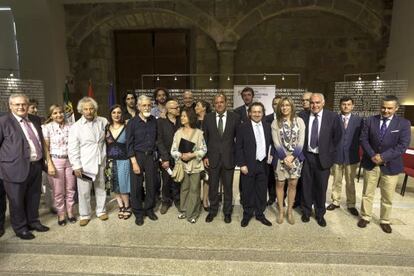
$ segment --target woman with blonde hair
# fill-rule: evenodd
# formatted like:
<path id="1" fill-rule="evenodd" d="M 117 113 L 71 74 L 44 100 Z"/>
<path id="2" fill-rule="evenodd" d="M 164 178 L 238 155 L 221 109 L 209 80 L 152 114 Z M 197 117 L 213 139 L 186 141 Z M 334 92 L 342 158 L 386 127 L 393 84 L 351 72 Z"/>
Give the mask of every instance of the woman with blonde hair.
<path id="1" fill-rule="evenodd" d="M 50 106 L 48 116 L 46 121 L 42 128 L 47 156 L 46 156 L 48 171 L 48 179 L 53 191 L 54 208 L 56 208 L 58 216 L 58 224 L 62 226 L 66 225 L 66 215 L 70 223 L 76 223 L 76 218 L 73 213 L 73 208 L 75 201 L 74 197 L 76 189 L 76 180 L 71 167 L 68 157 L 68 140 L 70 125 L 65 122 L 64 111 L 63 106 L 54 104 Z"/>
<path id="2" fill-rule="evenodd" d="M 284 189 L 285 181 L 288 180 L 288 202 L 287 219 L 290 224 L 294 224 L 295 223 L 292 212 L 296 193 L 296 185 L 301 173 L 304 157 L 302 152 L 305 138 L 305 125 L 303 120 L 295 114 L 295 106 L 292 100 L 288 97 L 284 97 L 279 101 L 276 111 L 276 118 L 271 125 L 272 129 L 272 135 L 275 148 L 277 152 L 278 162 L 275 170 L 276 182 L 276 191 L 279 211 L 279 215 L 277 219 L 277 223 L 283 223 L 284 217 L 284 209 L 283 205 L 284 197 Z"/>

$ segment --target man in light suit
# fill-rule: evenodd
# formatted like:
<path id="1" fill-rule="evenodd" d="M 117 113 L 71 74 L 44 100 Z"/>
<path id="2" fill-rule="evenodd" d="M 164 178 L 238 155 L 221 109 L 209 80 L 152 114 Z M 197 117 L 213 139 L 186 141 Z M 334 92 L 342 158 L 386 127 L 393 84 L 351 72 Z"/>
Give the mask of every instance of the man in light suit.
<path id="1" fill-rule="evenodd" d="M 381 114 L 367 118 L 364 123 L 360 139 L 364 152 L 362 160 L 362 166 L 364 169 L 364 184 L 361 208 L 361 218 L 358 223 L 358 227 L 365 228 L 370 221 L 372 214 L 372 210 L 373 200 L 378 183 L 381 191 L 380 226 L 385 233 L 391 233 L 390 218 L 392 207 L 392 200 L 398 180 L 399 174 L 403 172 L 403 163 L 402 156 L 410 144 L 411 137 L 410 122 L 403 118 L 399 117 L 395 114 L 399 107 L 398 97 L 389 94 L 382 99 L 381 110 Z"/>
<path id="2" fill-rule="evenodd" d="M 28 115 L 28 108 L 29 104 L 27 95 L 15 93 L 9 97 L 9 107 L 12 112 L 0 117 L 0 178 L 4 183 L 4 187 L 8 197 L 9 201 L 11 224 L 17 236 L 22 239 L 32 239 L 36 237 L 29 231 L 47 232 L 50 229 L 40 223 L 38 210 L 41 192 L 41 181 L 42 169 L 44 165 L 43 159 L 44 155 L 43 138 L 40 120 L 37 116 Z"/>
<path id="3" fill-rule="evenodd" d="M 80 226 L 86 226 L 89 222 L 91 218 L 91 201 L 90 203 L 92 183 L 94 188 L 96 201 L 96 215 L 100 220 L 104 221 L 108 219 L 105 207 L 106 193 L 105 189 L 104 170 L 106 162 L 105 128 L 108 123 L 107 119 L 103 117 L 97 116 L 98 104 L 92 97 L 84 97 L 78 103 L 77 108 L 82 117 L 72 125 L 69 132 L 68 145 L 68 157 L 77 180 L 79 204 Z"/>
<path id="4" fill-rule="evenodd" d="M 214 103 L 215 111 L 206 115 L 204 122 L 204 135 L 208 150 L 204 162 L 205 167 L 209 170 L 210 181 L 209 184 L 209 196 L 210 206 L 209 213 L 206 218 L 206 222 L 212 222 L 218 212 L 219 204 L 219 199 L 218 195 L 219 187 L 219 181 L 222 181 L 224 196 L 223 210 L 225 223 L 231 222 L 233 196 L 232 189 L 235 164 L 234 157 L 236 131 L 240 123 L 239 115 L 233 112 L 228 112 L 226 108 L 227 100 L 225 94 L 219 93 L 214 98 Z"/>
<path id="5" fill-rule="evenodd" d="M 340 108 L 341 112 L 338 116 L 339 123 L 342 134 L 341 139 L 337 147 L 335 157 L 334 164 L 332 168 L 332 172 L 334 178 L 332 186 L 332 202 L 326 209 L 330 211 L 340 208 L 341 195 L 342 189 L 342 181 L 345 177 L 346 187 L 347 207 L 349 212 L 354 216 L 358 216 L 358 212 L 355 206 L 356 202 L 355 181 L 354 181 L 359 161 L 359 139 L 363 120 L 357 115 L 352 113 L 354 106 L 353 98 L 347 96 L 340 98 Z"/>
<path id="6" fill-rule="evenodd" d="M 328 110 L 324 109 L 325 102 L 323 94 L 317 93 L 313 93 L 310 99 L 310 111 L 304 115 L 304 120 L 306 127 L 306 132 L 304 145 L 304 149 L 305 160 L 302 173 L 303 181 L 301 206 L 302 208 L 302 221 L 306 223 L 310 221 L 310 217 L 313 204 L 315 211 L 315 217 L 319 226 L 326 227 L 326 221 L 324 218 L 326 211 L 325 202 L 326 204 L 326 192 L 331 168 L 333 164 L 335 150 L 340 139 L 341 133 L 336 113 Z"/>
<path id="7" fill-rule="evenodd" d="M 240 115 L 241 122 L 249 121 L 248 114 L 248 109 L 250 105 L 253 101 L 254 95 L 254 90 L 250 87 L 245 87 L 241 92 L 241 96 L 243 100 L 244 104 L 234 109 L 234 112 Z"/>
<path id="8" fill-rule="evenodd" d="M 240 180 L 242 186 L 243 200 L 243 218 L 241 222 L 241 227 L 246 227 L 253 216 L 263 224 L 270 227 L 273 224 L 265 217 L 264 212 L 266 208 L 266 198 L 268 171 L 267 158 L 268 149 L 271 143 L 271 134 L 270 125 L 266 122 L 262 121 L 264 114 L 264 107 L 262 103 L 256 102 L 249 105 L 249 115 L 250 121 L 246 121 L 240 125 L 237 131 L 236 142 L 236 163 L 240 168 L 241 175 Z"/>

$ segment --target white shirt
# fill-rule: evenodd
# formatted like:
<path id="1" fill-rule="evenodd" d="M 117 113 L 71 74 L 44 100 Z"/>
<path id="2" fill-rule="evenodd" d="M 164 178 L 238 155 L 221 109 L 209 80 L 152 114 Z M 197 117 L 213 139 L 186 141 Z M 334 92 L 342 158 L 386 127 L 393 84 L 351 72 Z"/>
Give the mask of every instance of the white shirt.
<path id="1" fill-rule="evenodd" d="M 79 120 L 72 125 L 69 131 L 68 148 L 68 154 L 69 160 L 74 170 L 82 168 L 85 173 L 94 179 L 98 173 L 99 166 L 105 164 L 106 153 L 105 134 L 105 127 L 108 123 L 107 119 L 102 117 L 97 117 L 92 121 L 88 121 L 82 116 Z"/>
<path id="2" fill-rule="evenodd" d="M 251 120 L 254 132 L 256 144 L 256 160 L 261 161 L 266 157 L 266 144 L 263 126 L 261 122 L 257 123 L 252 120 Z"/>
<path id="3" fill-rule="evenodd" d="M 223 115 L 222 119 L 223 123 L 223 133 L 224 133 L 226 125 L 227 111 L 226 111 L 221 115 Z M 216 123 L 218 129 L 219 120 L 220 118 L 218 113 L 216 111 Z"/>
<path id="4" fill-rule="evenodd" d="M 41 157 L 42 156 L 37 156 L 36 149 L 34 144 L 30 138 L 29 134 L 27 132 L 26 128 L 23 123 L 23 118 L 13 113 L 12 112 L 13 115 L 19 123 L 19 124 L 23 131 L 30 148 L 30 161 L 38 161 Z M 28 120 L 28 123 L 31 128 L 35 134 L 40 144 L 41 144 L 40 138 L 36 128 L 35 127 L 32 122 Z"/>
<path id="5" fill-rule="evenodd" d="M 309 119 L 308 132 L 308 151 L 313 153 L 318 154 L 319 152 L 319 147 L 313 148 L 310 145 L 311 137 L 312 125 L 315 118 L 315 116 L 311 111 Z M 320 135 L 320 130 L 322 121 L 323 113 L 323 108 L 318 114 L 317 112 L 318 118 L 318 139 Z"/>
<path id="6" fill-rule="evenodd" d="M 394 115 L 391 116 L 387 118 L 389 119 L 386 121 L 387 128 L 388 128 L 391 121 L 393 119 Z M 381 129 L 383 122 L 383 118 L 381 115 L 380 122 L 380 126 L 379 128 Z"/>

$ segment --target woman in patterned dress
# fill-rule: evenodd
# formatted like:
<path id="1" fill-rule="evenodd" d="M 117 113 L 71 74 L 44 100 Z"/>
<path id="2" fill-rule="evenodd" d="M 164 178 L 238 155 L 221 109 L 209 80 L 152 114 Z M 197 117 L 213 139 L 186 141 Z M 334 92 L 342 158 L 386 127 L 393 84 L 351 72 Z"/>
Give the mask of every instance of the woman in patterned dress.
<path id="1" fill-rule="evenodd" d="M 276 182 L 276 191 L 279 210 L 279 214 L 277 219 L 277 223 L 282 224 L 284 219 L 284 209 L 283 205 L 284 197 L 284 189 L 285 181 L 288 180 L 288 202 L 287 219 L 290 224 L 294 224 L 295 223 L 292 211 L 296 193 L 296 187 L 298 179 L 300 176 L 304 158 L 302 151 L 303 150 L 305 135 L 305 125 L 303 121 L 300 117 L 296 116 L 294 102 L 289 98 L 286 97 L 281 99 L 277 107 L 276 114 L 276 120 L 273 121 L 272 126 L 272 135 L 275 148 L 277 152 L 278 160 L 277 166 L 275 170 Z"/>
<path id="2" fill-rule="evenodd" d="M 122 114 L 122 110 L 120 105 L 115 105 L 110 108 L 109 124 L 106 129 L 105 137 L 107 146 L 107 163 L 106 175 L 111 184 L 111 189 L 114 193 L 119 207 L 118 219 L 128 219 L 132 214 L 129 200 L 130 186 L 130 162 L 127 155 L 126 136 L 126 126 Z"/>

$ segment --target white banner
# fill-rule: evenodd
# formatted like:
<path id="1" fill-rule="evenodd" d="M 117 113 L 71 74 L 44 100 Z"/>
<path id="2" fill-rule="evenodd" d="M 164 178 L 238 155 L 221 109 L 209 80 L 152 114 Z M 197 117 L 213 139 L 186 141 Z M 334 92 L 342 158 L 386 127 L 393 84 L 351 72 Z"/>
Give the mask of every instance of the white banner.
<path id="1" fill-rule="evenodd" d="M 265 107 L 266 113 L 266 114 L 270 114 L 273 113 L 272 105 L 272 101 L 275 96 L 276 90 L 276 86 L 274 85 L 235 85 L 234 87 L 233 102 L 233 108 L 236 108 L 244 104 L 244 103 L 241 97 L 241 91 L 247 86 L 251 87 L 254 91 L 254 97 L 253 101 L 261 102 Z"/>

